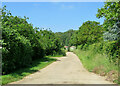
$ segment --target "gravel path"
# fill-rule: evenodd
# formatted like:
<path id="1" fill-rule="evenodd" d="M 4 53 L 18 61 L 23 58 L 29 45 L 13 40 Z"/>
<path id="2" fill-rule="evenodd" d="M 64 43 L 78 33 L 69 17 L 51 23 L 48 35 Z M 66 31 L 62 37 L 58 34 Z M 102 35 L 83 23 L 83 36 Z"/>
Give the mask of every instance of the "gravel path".
<path id="1" fill-rule="evenodd" d="M 37 72 L 28 76 L 21 80 L 16 82 L 10 83 L 11 84 L 113 84 L 113 83 L 106 81 L 104 77 L 99 76 L 93 73 L 87 71 L 83 66 L 79 59 L 75 54 L 71 52 L 67 52 L 67 56 L 63 57 L 57 57 L 58 61 L 55 62 L 51 64 Z"/>

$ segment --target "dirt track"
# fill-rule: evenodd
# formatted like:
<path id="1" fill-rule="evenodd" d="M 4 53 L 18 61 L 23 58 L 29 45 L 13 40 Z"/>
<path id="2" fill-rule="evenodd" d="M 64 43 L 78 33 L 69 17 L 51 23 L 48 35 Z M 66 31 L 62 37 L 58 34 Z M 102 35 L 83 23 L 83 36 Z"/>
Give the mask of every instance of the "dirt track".
<path id="1" fill-rule="evenodd" d="M 49 65 L 45 68 L 44 68 L 41 70 L 35 73 L 30 75 L 19 81 L 11 83 L 12 84 L 113 84 L 113 83 L 106 81 L 105 82 L 105 78 L 97 75 L 93 73 L 89 72 L 85 69 L 77 56 L 71 52 L 67 52 L 67 56 L 65 57 L 57 57 L 58 61 L 55 62 Z"/>

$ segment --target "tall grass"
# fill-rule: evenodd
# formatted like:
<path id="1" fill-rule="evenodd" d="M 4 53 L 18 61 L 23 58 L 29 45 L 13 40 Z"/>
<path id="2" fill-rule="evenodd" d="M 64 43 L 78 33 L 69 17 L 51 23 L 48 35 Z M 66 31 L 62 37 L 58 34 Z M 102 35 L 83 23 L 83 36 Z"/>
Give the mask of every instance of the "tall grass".
<path id="1" fill-rule="evenodd" d="M 110 71 L 114 71 L 113 70 L 117 72 L 118 70 L 118 65 L 116 65 L 110 62 L 108 57 L 105 55 L 94 52 L 96 51 L 90 50 L 84 50 L 86 51 L 78 49 L 74 51 L 75 54 L 76 52 L 76 54 L 82 62 L 82 63 L 87 70 L 91 72 L 93 72 L 99 74 L 103 76 L 110 75 L 108 74 Z M 115 80 L 114 78 L 114 82 L 118 83 L 116 79 Z M 114 77 L 116 78 L 118 76 Z"/>

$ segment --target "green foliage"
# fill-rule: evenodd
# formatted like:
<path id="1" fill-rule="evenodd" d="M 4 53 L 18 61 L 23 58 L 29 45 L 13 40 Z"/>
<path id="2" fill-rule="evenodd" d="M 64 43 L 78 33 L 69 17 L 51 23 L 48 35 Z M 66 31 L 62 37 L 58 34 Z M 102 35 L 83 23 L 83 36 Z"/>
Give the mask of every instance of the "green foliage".
<path id="1" fill-rule="evenodd" d="M 30 65 L 33 50 L 32 52 L 32 50 L 30 41 L 23 36 L 22 36 L 14 30 L 10 30 L 9 28 L 4 28 L 3 31 L 2 36 L 4 43 L 3 41 L 2 56 L 2 62 L 3 74 L 6 73 L 8 73 L 16 69 L 20 68 L 24 66 L 28 66 L 29 63 Z"/>
<path id="2" fill-rule="evenodd" d="M 86 43 L 83 47 L 83 50 L 87 50 L 89 45 L 87 44 Z"/>
<path id="3" fill-rule="evenodd" d="M 71 45 L 75 45 L 86 44 L 93 44 L 93 43 L 101 41 L 101 37 L 103 32 L 103 29 L 101 25 L 98 25 L 101 23 L 93 21 L 92 21 L 88 21 L 84 23 L 83 24 L 79 29 L 80 30 L 76 31 L 76 33 L 72 36 L 70 42 L 71 40 Z"/>
<path id="4" fill-rule="evenodd" d="M 63 49 L 59 50 L 59 52 L 56 52 L 52 55 L 54 56 L 59 55 L 66 56 L 66 54 L 65 50 L 61 50 Z"/>
<path id="5" fill-rule="evenodd" d="M 84 45 L 82 44 L 78 46 L 79 47 L 77 48 L 82 50 Z"/>
<path id="6" fill-rule="evenodd" d="M 115 41 L 111 41 L 113 42 L 108 42 L 104 44 L 103 49 L 105 53 L 106 55 L 107 53 L 108 58 L 109 56 L 110 61 L 116 63 L 114 64 L 118 64 L 118 59 L 120 51 L 119 52 L 119 47 L 117 46 L 117 42 Z"/>
<path id="7" fill-rule="evenodd" d="M 7 12 L 6 7 L 3 7 L 2 12 L 1 18 L 2 24 L 2 32 L 2 40 L 0 40 L 0 44 L 1 42 L 3 46 L 2 51 L 3 52 L 2 65 L 3 70 L 2 73 L 4 74 L 11 73 L 11 72 L 23 67 L 29 66 L 32 62 L 34 60 L 42 58 L 46 55 L 51 55 L 60 54 L 65 55 L 65 52 L 61 50 L 61 43 L 59 39 L 52 31 L 48 30 L 39 30 L 39 28 L 35 27 L 34 29 L 31 23 L 30 25 L 27 21 L 28 18 L 25 17 L 23 18 L 16 16 L 12 16 L 12 15 L 8 10 Z"/>
<path id="8" fill-rule="evenodd" d="M 79 44 L 78 39 L 77 35 L 78 37 L 78 31 L 74 31 L 74 33 L 71 37 L 69 41 L 70 43 L 70 45 L 77 46 Z"/>
<path id="9" fill-rule="evenodd" d="M 45 51 L 45 55 L 53 55 L 61 50 L 62 46 L 60 42 L 60 39 L 55 35 L 56 34 L 51 31 L 45 30 L 39 30 L 41 31 L 37 32 L 39 36 L 38 37 L 42 43 L 42 45 Z"/>
<path id="10" fill-rule="evenodd" d="M 55 33 L 57 37 L 61 40 L 62 46 L 70 46 L 71 45 L 70 42 L 71 37 L 74 33 L 75 31 L 71 29 L 63 33 L 59 32 Z"/>
<path id="11" fill-rule="evenodd" d="M 106 30 L 105 34 L 104 35 L 105 40 L 120 40 L 120 22 L 119 24 L 120 20 L 120 1 L 118 0 L 115 2 L 106 2 L 104 6 L 105 7 L 103 7 L 100 9 L 98 9 L 98 14 L 96 16 L 99 18 L 104 17 L 105 19 L 104 24 L 103 22 L 103 26 Z"/>
<path id="12" fill-rule="evenodd" d="M 107 30 L 106 31 L 103 35 L 104 41 L 106 41 L 103 45 L 102 43 L 104 53 L 106 53 L 110 59 L 112 61 L 116 63 L 117 62 L 118 64 L 118 60 L 120 55 L 119 56 L 120 50 L 119 52 L 120 46 L 119 48 L 120 44 L 119 46 L 120 42 L 120 1 L 118 0 L 114 1 L 116 2 L 105 2 L 104 7 L 103 7 L 100 9 L 98 9 L 98 12 L 96 16 L 99 18 L 104 17 L 105 19 L 103 24 L 103 28 Z"/>
<path id="13" fill-rule="evenodd" d="M 100 9 L 98 9 L 98 14 L 96 15 L 98 18 L 105 17 L 105 18 L 104 25 L 103 23 L 104 28 L 108 28 L 110 26 L 111 27 L 117 22 L 118 22 L 119 19 L 120 21 L 120 16 L 119 18 L 120 14 L 120 1 L 119 0 L 115 2 L 105 2 L 104 7 L 103 7 Z"/>
<path id="14" fill-rule="evenodd" d="M 114 64 L 118 64 L 118 59 L 120 51 L 119 52 L 119 47 L 117 46 L 117 42 L 115 41 L 111 41 L 113 42 L 107 42 L 95 43 L 91 45 L 86 44 L 84 45 L 80 45 L 79 44 L 78 49 L 83 50 L 90 50 L 94 51 L 94 54 L 97 53 L 104 55 L 106 55 L 109 60 L 109 62 L 112 62 Z"/>

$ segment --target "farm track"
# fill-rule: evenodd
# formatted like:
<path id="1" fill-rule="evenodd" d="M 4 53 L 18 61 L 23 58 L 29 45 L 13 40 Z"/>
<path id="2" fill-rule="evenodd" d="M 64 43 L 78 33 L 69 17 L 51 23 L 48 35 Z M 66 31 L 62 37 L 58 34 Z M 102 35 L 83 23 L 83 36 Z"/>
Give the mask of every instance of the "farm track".
<path id="1" fill-rule="evenodd" d="M 114 84 L 111 82 L 109 82 L 105 80 L 105 77 L 102 77 L 93 73 L 87 71 L 83 66 L 81 62 L 77 56 L 73 53 L 71 52 L 67 52 L 67 56 L 63 57 L 56 57 L 58 60 L 55 62 L 51 64 L 37 72 L 25 77 L 25 78 L 19 81 L 11 83 L 9 84 Z"/>

